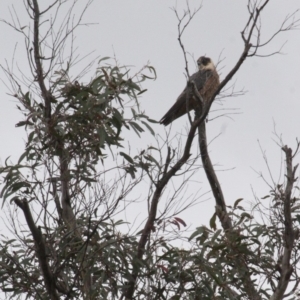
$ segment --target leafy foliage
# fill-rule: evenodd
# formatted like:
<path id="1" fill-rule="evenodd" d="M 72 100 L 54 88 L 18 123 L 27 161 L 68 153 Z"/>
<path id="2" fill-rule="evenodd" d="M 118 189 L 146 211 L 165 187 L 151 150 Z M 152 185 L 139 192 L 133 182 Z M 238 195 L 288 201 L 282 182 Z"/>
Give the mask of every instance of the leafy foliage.
<path id="1" fill-rule="evenodd" d="M 210 228 L 200 225 L 186 240 L 181 231 L 186 225 L 186 221 L 174 214 L 167 214 L 175 206 L 174 200 L 188 179 L 179 187 L 175 187 L 174 195 L 168 199 L 162 212 L 158 215 L 158 204 L 167 183 L 180 170 L 185 174 L 190 172 L 198 157 L 192 159 L 189 152 L 196 130 L 197 119 L 192 124 L 182 157 L 179 150 L 170 148 L 167 141 L 167 159 L 162 158 L 163 148 L 150 146 L 133 156 L 127 149 L 124 130 L 132 130 L 141 138 L 146 130 L 155 136 L 155 132 L 149 123 L 157 123 L 148 117 L 139 107 L 139 98 L 147 91 L 140 86 L 147 79 L 156 79 L 155 69 L 148 65 L 131 77 L 129 68 L 107 63 L 108 57 L 100 59 L 94 77 L 87 83 L 71 79 L 72 58 L 68 59 L 66 69 L 62 69 L 61 59 L 66 41 L 76 27 L 69 13 L 60 29 L 67 28 L 64 36 L 60 31 L 56 36 L 53 21 L 43 37 L 40 31 L 40 17 L 54 7 L 50 6 L 41 12 L 37 0 L 27 1 L 27 12 L 34 22 L 31 36 L 24 34 L 27 46 L 33 44 L 33 48 L 26 48 L 33 77 L 23 92 L 17 76 L 6 70 L 15 90 L 15 97 L 23 117 L 15 126 L 24 128 L 27 134 L 25 149 L 16 163 L 6 160 L 0 171 L 3 178 L 3 187 L 0 195 L 9 213 L 10 226 L 15 238 L 11 239 L 2 235 L 0 241 L 0 287 L 9 299 L 138 299 L 170 300 L 250 299 L 253 291 L 248 289 L 254 287 L 255 299 L 269 299 L 281 282 L 288 278 L 293 287 L 289 297 L 294 293 L 300 281 L 298 272 L 299 250 L 299 188 L 294 186 L 296 167 L 292 166 L 293 153 L 287 146 L 282 148 L 286 154 L 287 170 L 286 180 L 277 185 L 249 211 L 242 206 L 242 198 L 237 199 L 232 207 L 226 207 L 213 167 L 205 164 L 210 161 L 207 150 L 204 121 L 205 114 L 199 128 L 201 157 L 206 157 L 203 164 L 215 196 L 216 210 L 210 221 Z M 132 233 L 127 226 L 134 226 L 117 219 L 117 215 L 134 201 L 130 193 L 142 183 L 147 185 L 147 190 L 143 191 L 147 195 L 148 215 L 143 229 L 137 233 Z M 247 57 L 253 56 L 262 44 L 255 46 L 251 45 L 253 31 L 260 37 L 258 21 L 267 1 L 257 6 L 248 5 L 250 17 L 242 34 L 245 48 L 242 55 L 234 68 L 220 85 L 219 90 L 232 78 Z M 195 14 L 188 10 L 181 19 L 176 12 L 179 23 L 179 42 L 187 58 L 180 36 Z M 123 164 L 116 162 L 113 175 L 103 166 L 117 151 L 121 157 Z M 49 48 L 51 53 L 48 72 L 45 67 Z M 269 209 L 265 210 L 262 201 L 269 201 Z M 172 240 L 185 242 L 181 248 Z M 59 8 L 65 1 L 52 3 Z M 184 26 L 182 22 L 187 15 L 190 19 Z M 200 126 L 205 132 L 202 140 Z M 281 258 L 289 255 L 287 261 Z M 50 36 L 53 44 L 49 47 Z M 19 32 L 15 25 L 9 24 Z M 286 30 L 283 26 L 278 32 Z"/>
<path id="2" fill-rule="evenodd" d="M 93 280 L 93 288 L 90 292 L 91 299 L 104 298 L 117 295 L 130 273 L 129 263 L 136 247 L 136 238 L 119 234 L 116 228 L 122 223 L 110 221 L 110 216 L 131 187 L 122 187 L 119 197 L 115 198 L 116 184 L 126 178 L 126 173 L 114 182 L 111 187 L 105 185 L 97 166 L 98 162 L 107 159 L 107 149 L 122 147 L 122 133 L 124 129 L 133 129 L 139 136 L 146 128 L 154 133 L 147 121 L 154 122 L 143 113 L 137 113 L 139 94 L 146 92 L 140 89 L 140 83 L 150 76 L 139 74 L 132 78 L 128 76 L 129 70 L 106 64 L 98 68 L 95 77 L 87 85 L 69 82 L 68 70 L 56 71 L 52 86 L 53 92 L 51 119 L 45 118 L 43 101 L 30 92 L 24 94 L 21 90 L 16 96 L 22 105 L 18 107 L 25 117 L 24 121 L 18 122 L 17 127 L 24 127 L 28 134 L 25 151 L 20 157 L 17 164 L 11 164 L 6 160 L 5 165 L 0 168 L 0 173 L 4 175 L 4 183 L 1 194 L 4 203 L 8 198 L 12 202 L 17 199 L 33 203 L 40 203 L 44 216 L 43 222 L 37 213 L 36 221 L 43 224 L 39 229 L 43 235 L 47 251 L 48 263 L 55 277 L 58 290 L 72 298 L 79 298 L 82 291 L 77 284 L 79 272 L 83 267 L 82 262 L 85 261 L 84 267 Z M 26 293 L 28 297 L 48 299 L 35 251 L 37 246 L 30 237 L 30 232 L 26 231 L 18 240 L 3 239 L 1 254 L 3 271 L 6 275 L 1 277 L 1 285 L 4 292 L 10 292 L 10 297 L 14 298 L 17 294 Z M 72 200 L 76 213 L 77 225 L 83 238 L 79 238 L 62 222 L 61 205 L 59 200 L 61 188 L 60 177 L 61 172 L 60 160 L 63 156 L 69 166 L 67 177 Z M 131 103 L 132 118 L 124 118 L 125 108 L 124 103 Z M 92 192 L 95 198 L 92 203 L 86 200 L 86 194 Z M 135 176 L 136 169 L 124 166 L 124 170 Z M 119 153 L 130 162 L 134 162 L 127 153 Z M 98 216 L 97 210 L 104 209 L 103 215 Z M 144 67 L 150 71 L 156 73 L 152 67 Z M 96 184 L 103 181 L 103 185 Z"/>

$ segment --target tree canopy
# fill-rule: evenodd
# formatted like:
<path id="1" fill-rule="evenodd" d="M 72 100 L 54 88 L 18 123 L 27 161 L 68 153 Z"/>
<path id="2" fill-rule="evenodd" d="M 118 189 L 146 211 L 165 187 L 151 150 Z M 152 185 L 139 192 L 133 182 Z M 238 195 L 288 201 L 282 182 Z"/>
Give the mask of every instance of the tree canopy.
<path id="1" fill-rule="evenodd" d="M 21 116 L 16 126 L 23 128 L 26 134 L 25 148 L 16 162 L 6 159 L 0 168 L 2 208 L 7 210 L 10 234 L 2 234 L 0 241 L 0 288 L 7 299 L 250 299 L 296 299 L 299 282 L 299 191 L 295 159 L 300 143 L 293 150 L 278 138 L 284 159 L 284 178 L 270 187 L 270 193 L 261 199 L 254 197 L 251 207 L 246 207 L 242 198 L 236 200 L 233 205 L 228 205 L 208 150 L 206 120 L 213 104 L 225 97 L 234 97 L 238 92 L 230 88 L 230 82 L 248 60 L 261 54 L 261 50 L 280 34 L 298 27 L 299 21 L 295 12 L 286 17 L 278 31 L 266 38 L 261 36 L 263 12 L 268 9 L 269 1 L 248 1 L 249 15 L 241 32 L 242 51 L 228 74 L 224 74 L 218 88 L 212 97 L 204 101 L 189 76 L 188 53 L 182 38 L 201 7 L 192 10 L 188 4 L 183 13 L 174 9 L 178 24 L 178 42 L 184 58 L 187 78 L 187 93 L 199 101 L 194 113 L 188 115 L 188 128 L 185 136 L 175 135 L 177 146 L 173 144 L 168 130 L 163 137 L 157 134 L 153 125 L 158 123 L 143 110 L 140 101 L 147 91 L 144 84 L 157 78 L 155 66 L 147 64 L 134 73 L 129 66 L 120 64 L 113 56 L 97 58 L 95 71 L 89 80 L 85 74 L 90 65 L 74 77 L 73 70 L 78 58 L 74 54 L 74 33 L 83 23 L 84 14 L 93 1 L 87 1 L 81 15 L 74 17 L 73 10 L 77 2 L 56 0 L 50 5 L 37 0 L 25 0 L 24 4 L 28 15 L 29 26 L 20 27 L 17 16 L 3 21 L 24 37 L 30 71 L 21 70 L 19 75 L 7 66 L 1 66 Z M 180 215 L 183 210 L 201 209 L 194 199 L 183 199 L 178 196 L 192 180 L 197 180 L 197 172 L 202 167 L 211 189 L 215 210 L 208 225 L 196 224 L 190 233 L 181 230 L 188 224 Z M 145 219 L 141 225 L 125 222 L 122 217 L 130 207 L 134 207 L 141 199 L 145 201 L 144 209 Z M 127 130 L 142 138 L 147 132 L 153 139 L 145 149 L 140 150 L 127 139 Z M 182 180 L 171 193 L 167 187 L 172 184 L 175 177 Z M 64 19 L 59 24 L 55 16 L 66 10 Z M 193 154 L 192 144 L 197 144 L 199 151 Z M 143 192 L 143 196 L 136 196 L 135 191 L 140 188 Z M 67 46 L 71 51 L 65 54 Z"/>

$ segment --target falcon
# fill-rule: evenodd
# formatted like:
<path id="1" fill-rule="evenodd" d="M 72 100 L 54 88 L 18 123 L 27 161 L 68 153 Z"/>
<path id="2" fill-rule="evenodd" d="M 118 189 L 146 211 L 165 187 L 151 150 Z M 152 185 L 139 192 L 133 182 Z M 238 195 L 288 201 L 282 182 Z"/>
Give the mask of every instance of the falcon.
<path id="1" fill-rule="evenodd" d="M 190 77 L 190 81 L 192 81 L 195 83 L 196 87 L 205 102 L 210 99 L 218 88 L 220 82 L 219 77 L 214 64 L 209 57 L 201 56 L 197 61 L 198 66 L 199 70 Z M 168 125 L 176 119 L 182 116 L 191 110 L 196 109 L 197 105 L 197 99 L 189 92 L 187 86 L 177 99 L 175 103 L 163 117 L 160 121 L 160 123 L 166 126 Z"/>

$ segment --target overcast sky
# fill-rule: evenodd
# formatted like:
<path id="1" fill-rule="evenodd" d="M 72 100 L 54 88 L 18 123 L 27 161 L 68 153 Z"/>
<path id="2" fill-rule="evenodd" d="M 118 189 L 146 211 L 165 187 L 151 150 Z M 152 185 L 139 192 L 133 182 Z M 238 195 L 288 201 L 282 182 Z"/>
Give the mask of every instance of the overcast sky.
<path id="1" fill-rule="evenodd" d="M 258 142 L 265 152 L 277 181 L 283 154 L 275 142 L 274 123 L 278 132 L 289 146 L 296 147 L 296 137 L 300 138 L 300 70 L 300 31 L 282 32 L 266 47 L 261 50 L 261 54 L 269 54 L 279 50 L 286 41 L 283 51 L 284 55 L 277 55 L 265 58 L 254 57 L 247 59 L 233 80 L 237 91 L 244 89 L 245 94 L 237 97 L 226 98 L 222 103 L 216 103 L 211 110 L 223 109 L 210 114 L 210 118 L 227 113 L 234 112 L 239 114 L 228 115 L 207 123 L 208 139 L 213 141 L 209 147 L 211 158 L 217 169 L 227 203 L 231 204 L 238 198 L 252 199 L 251 186 L 259 198 L 265 196 L 269 189 L 255 171 L 262 171 L 269 180 L 268 173 Z M 180 1 L 96 0 L 85 14 L 84 21 L 95 24 L 81 27 L 76 31 L 75 43 L 78 47 L 78 54 L 83 56 L 89 52 L 94 51 L 91 57 L 116 55 L 120 64 L 131 65 L 137 70 L 148 62 L 157 70 L 157 80 L 144 85 L 148 90 L 141 98 L 141 106 L 151 118 L 159 120 L 172 105 L 185 86 L 184 61 L 182 51 L 177 40 L 177 20 L 171 7 L 176 7 L 180 15 L 185 8 L 185 1 Z M 240 33 L 245 25 L 248 17 L 247 8 L 247 1 L 217 0 L 204 0 L 202 8 L 187 29 L 183 37 L 186 50 L 196 58 L 205 54 L 217 62 L 220 56 L 223 60 L 219 65 L 221 80 L 225 76 L 238 60 L 243 48 L 243 44 Z M 10 155 L 13 161 L 18 158 L 24 148 L 24 135 L 23 128 L 15 128 L 15 124 L 22 118 L 17 109 L 15 100 L 7 95 L 8 90 L 2 81 L 0 87 L 1 108 L 0 113 L 0 159 L 2 163 Z M 300 8 L 299 0 L 272 0 L 263 13 L 261 22 L 262 40 L 266 39 L 279 29 L 285 16 Z M 17 43 L 15 61 L 26 74 L 27 66 L 23 45 L 23 38 L 6 25 L 0 22 L 0 64 L 11 63 L 14 49 Z M 199 204 L 198 208 L 183 213 L 182 217 L 195 226 L 207 223 L 214 210 L 214 201 L 208 195 L 202 198 L 210 201 Z M 0 19 L 10 20 L 9 8 L 13 3 L 23 26 L 29 23 L 20 0 L 1 1 Z M 188 123 L 187 117 L 183 117 L 172 124 L 171 135 L 181 132 Z M 150 135 L 145 135 L 142 141 L 135 137 L 131 147 L 139 149 L 143 143 L 149 145 L 155 143 Z M 201 171 L 196 180 L 203 182 L 200 193 L 205 193 L 208 189 L 205 176 Z M 162 125 L 153 125 L 155 130 L 163 136 L 164 130 Z M 196 70 L 191 58 L 189 62 L 190 74 Z M 190 1 L 191 9 L 197 7 L 199 1 Z M 5 80 L 3 72 L 0 77 Z"/>

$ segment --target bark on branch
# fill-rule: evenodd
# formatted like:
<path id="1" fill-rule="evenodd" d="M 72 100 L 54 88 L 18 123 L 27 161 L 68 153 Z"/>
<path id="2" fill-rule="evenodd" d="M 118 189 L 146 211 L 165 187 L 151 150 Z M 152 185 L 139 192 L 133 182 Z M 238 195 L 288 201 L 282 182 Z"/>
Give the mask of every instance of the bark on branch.
<path id="1" fill-rule="evenodd" d="M 284 194 L 284 247 L 283 254 L 281 260 L 281 264 L 280 277 L 276 288 L 270 300 L 279 300 L 283 299 L 286 290 L 291 276 L 293 272 L 293 268 L 291 264 L 290 264 L 292 252 L 294 244 L 295 236 L 292 219 L 291 210 L 291 195 L 294 183 L 296 179 L 295 175 L 298 165 L 293 168 L 293 158 L 292 149 L 285 146 L 281 148 L 284 151 L 286 159 L 286 175 L 287 181 Z"/>
<path id="2" fill-rule="evenodd" d="M 42 56 L 40 52 L 39 28 L 40 26 L 40 18 L 41 14 L 39 9 L 38 0 L 32 0 L 32 6 L 30 0 L 27 0 L 28 4 L 31 8 L 33 12 L 34 25 L 33 40 L 34 59 L 35 63 L 36 80 L 38 83 L 40 87 L 43 99 L 44 99 L 45 106 L 44 111 L 44 117 L 49 120 L 50 120 L 51 116 L 51 103 L 54 99 L 53 95 L 51 93 L 46 87 L 44 79 L 44 72 L 42 62 Z"/>
<path id="3" fill-rule="evenodd" d="M 25 200 L 15 199 L 14 201 L 18 207 L 22 209 L 28 226 L 32 234 L 34 240 L 35 246 L 35 251 L 39 261 L 39 264 L 41 268 L 46 288 L 51 300 L 58 300 L 60 299 L 57 293 L 55 284 L 55 280 L 53 275 L 48 264 L 46 250 L 46 246 L 44 242 L 43 236 L 39 228 L 35 224 L 27 201 Z"/>
<path id="4" fill-rule="evenodd" d="M 229 248 L 232 244 L 231 250 L 234 254 L 233 256 L 235 260 L 236 269 L 242 279 L 245 291 L 250 299 L 257 300 L 262 299 L 256 289 L 251 277 L 248 266 L 243 257 L 243 254 L 239 253 L 235 246 L 235 238 L 237 233 L 234 229 L 232 225 L 232 221 L 230 217 L 227 212 L 226 205 L 221 186 L 219 182 L 215 172 L 208 152 L 207 145 L 205 122 L 198 126 L 199 138 L 199 145 L 203 167 L 205 171 L 208 180 L 215 199 L 216 205 L 216 213 L 220 221 L 223 228 L 228 239 Z"/>
<path id="5" fill-rule="evenodd" d="M 199 136 L 199 145 L 201 156 L 202 163 L 208 180 L 215 199 L 216 205 L 216 212 L 224 230 L 232 229 L 232 223 L 230 218 L 227 212 L 226 205 L 221 186 L 216 175 L 211 161 L 208 152 L 207 146 L 206 131 L 206 126 L 204 121 L 198 128 Z"/>
<path id="6" fill-rule="evenodd" d="M 59 157 L 60 176 L 61 184 L 61 201 L 62 211 L 57 212 L 62 215 L 63 220 L 70 230 L 77 238 L 82 239 L 81 231 L 77 227 L 77 221 L 73 210 L 71 206 L 71 199 L 69 190 L 70 186 L 69 166 L 70 158 L 68 153 L 65 149 L 64 141 L 56 134 L 54 126 L 55 125 L 51 117 L 51 103 L 55 101 L 55 97 L 46 86 L 45 81 L 46 74 L 43 68 L 43 56 L 41 52 L 40 29 L 40 16 L 46 12 L 59 1 L 54 1 L 45 11 L 40 12 L 38 0 L 27 0 L 28 5 L 32 11 L 34 25 L 33 30 L 33 47 L 35 70 L 36 76 L 35 80 L 37 81 L 40 88 L 42 97 L 44 101 L 44 116 L 50 137 Z M 83 267 L 80 271 L 83 282 L 84 280 L 83 291 L 84 297 L 89 297 L 91 290 L 91 276 L 84 270 L 88 263 L 84 257 L 82 263 Z"/>

